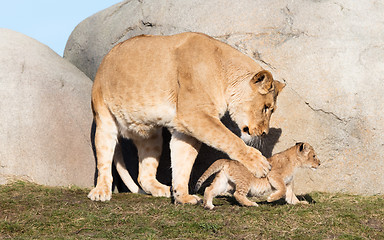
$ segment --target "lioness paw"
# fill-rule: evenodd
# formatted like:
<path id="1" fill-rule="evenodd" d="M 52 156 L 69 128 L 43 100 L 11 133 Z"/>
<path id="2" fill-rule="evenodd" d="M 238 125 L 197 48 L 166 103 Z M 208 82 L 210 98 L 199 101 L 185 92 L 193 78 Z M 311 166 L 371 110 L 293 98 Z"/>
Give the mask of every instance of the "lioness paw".
<path id="1" fill-rule="evenodd" d="M 143 189 L 146 193 L 150 194 L 156 197 L 171 197 L 170 186 L 165 185 L 160 183 L 156 180 L 148 180 L 150 181 L 145 181 L 141 182 L 141 185 Z"/>
<path id="2" fill-rule="evenodd" d="M 151 194 L 156 197 L 171 197 L 170 187 L 168 186 L 162 185 L 164 186 L 160 186 L 152 188 Z"/>
<path id="3" fill-rule="evenodd" d="M 89 198 L 93 201 L 100 201 L 104 202 L 105 201 L 109 201 L 111 198 L 112 194 L 111 190 L 110 190 L 106 187 L 97 187 L 93 189 L 92 189 L 88 195 L 88 199 Z"/>
<path id="4" fill-rule="evenodd" d="M 248 159 L 243 162 L 242 162 L 257 178 L 265 177 L 270 170 L 271 169 L 271 165 L 270 164 L 264 156 L 256 149 L 252 147 L 248 147 L 247 158 Z"/>

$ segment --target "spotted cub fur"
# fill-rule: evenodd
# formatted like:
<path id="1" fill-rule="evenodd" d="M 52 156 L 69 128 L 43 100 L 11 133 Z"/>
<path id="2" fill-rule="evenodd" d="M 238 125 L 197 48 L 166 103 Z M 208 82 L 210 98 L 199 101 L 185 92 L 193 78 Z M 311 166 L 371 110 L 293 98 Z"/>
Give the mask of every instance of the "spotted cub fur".
<path id="1" fill-rule="evenodd" d="M 204 195 L 204 208 L 211 209 L 215 208 L 212 201 L 215 196 L 223 194 L 227 192 L 233 193 L 234 196 L 239 203 L 244 206 L 258 206 L 256 202 L 250 201 L 246 196 L 261 196 L 269 192 L 273 191 L 266 201 L 271 202 L 281 199 L 284 195 L 288 204 L 294 204 L 301 203 L 306 204 L 309 202 L 303 201 L 299 201 L 293 192 L 292 186 L 294 170 L 298 167 L 307 167 L 315 169 L 320 165 L 320 161 L 316 156 L 313 147 L 307 143 L 297 143 L 296 145 L 280 153 L 274 155 L 268 159 L 272 167 L 270 172 L 263 178 L 257 178 L 240 162 L 227 159 L 220 159 L 213 163 L 199 179 L 196 186 L 197 191 L 205 181 L 212 175 L 218 173 L 210 186 L 206 188 Z"/>

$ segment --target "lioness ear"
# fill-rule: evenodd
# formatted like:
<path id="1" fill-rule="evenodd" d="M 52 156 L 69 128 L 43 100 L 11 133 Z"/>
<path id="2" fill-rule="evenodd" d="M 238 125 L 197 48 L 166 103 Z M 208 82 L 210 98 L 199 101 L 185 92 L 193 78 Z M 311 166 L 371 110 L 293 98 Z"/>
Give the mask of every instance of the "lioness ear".
<path id="1" fill-rule="evenodd" d="M 259 92 L 259 93 L 264 95 L 273 90 L 274 86 L 273 81 L 274 81 L 272 75 L 269 71 L 263 70 L 259 72 L 252 78 L 251 83 L 251 85 L 255 86 Z"/>
<path id="2" fill-rule="evenodd" d="M 285 83 L 280 82 L 276 80 L 274 80 L 274 85 L 276 90 L 275 93 L 277 97 L 278 95 L 283 89 L 286 85 Z"/>

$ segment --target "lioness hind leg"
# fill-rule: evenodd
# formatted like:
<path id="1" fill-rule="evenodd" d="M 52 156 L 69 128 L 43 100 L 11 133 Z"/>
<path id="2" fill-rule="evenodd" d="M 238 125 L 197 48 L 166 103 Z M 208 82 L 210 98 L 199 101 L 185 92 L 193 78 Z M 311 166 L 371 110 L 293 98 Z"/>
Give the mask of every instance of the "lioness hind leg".
<path id="1" fill-rule="evenodd" d="M 138 151 L 139 163 L 139 170 L 138 181 L 144 191 L 155 196 L 170 197 L 170 187 L 160 183 L 156 178 L 156 174 L 162 150 L 162 140 L 161 129 L 157 129 L 149 138 L 134 138 L 133 140 L 136 146 Z"/>
<path id="2" fill-rule="evenodd" d="M 171 152 L 172 182 L 173 190 L 173 195 L 175 199 L 175 203 L 179 203 L 183 204 L 187 203 L 192 204 L 196 204 L 202 200 L 197 195 L 190 195 L 188 189 L 188 185 L 192 168 L 196 157 L 201 146 L 201 142 L 192 137 L 186 135 L 177 131 L 173 131 L 171 140 L 170 144 Z"/>
<path id="3" fill-rule="evenodd" d="M 102 107 L 96 116 L 95 114 L 96 129 L 95 136 L 95 144 L 97 164 L 98 174 L 97 180 L 97 184 L 95 188 L 91 190 L 88 196 L 91 200 L 98 201 L 107 201 L 111 199 L 112 191 L 112 161 L 116 144 L 118 131 L 117 132 L 117 127 L 112 117 L 108 111 L 103 111 Z"/>

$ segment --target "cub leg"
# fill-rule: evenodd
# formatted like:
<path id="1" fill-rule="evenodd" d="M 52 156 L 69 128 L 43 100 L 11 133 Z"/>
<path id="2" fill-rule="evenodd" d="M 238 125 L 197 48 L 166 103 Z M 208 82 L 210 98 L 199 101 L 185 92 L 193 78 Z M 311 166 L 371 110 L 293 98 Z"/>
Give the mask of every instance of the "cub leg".
<path id="1" fill-rule="evenodd" d="M 188 186 L 189 181 L 192 168 L 196 157 L 202 143 L 194 138 L 184 134 L 177 131 L 173 131 L 171 141 L 170 140 L 171 157 L 172 177 L 173 195 L 175 199 L 175 203 L 180 203 L 182 204 L 187 203 L 194 204 L 198 203 L 201 199 L 197 196 L 193 195 L 189 195 Z"/>
<path id="2" fill-rule="evenodd" d="M 156 130 L 149 138 L 133 138 L 133 141 L 137 147 L 139 160 L 139 168 L 138 181 L 144 191 L 155 196 L 159 196 L 170 197 L 170 187 L 160 183 L 156 178 L 157 167 L 158 167 L 162 149 L 162 141 L 161 128 Z"/>
<path id="3" fill-rule="evenodd" d="M 267 199 L 268 202 L 271 202 L 276 201 L 280 199 L 285 196 L 286 192 L 286 187 L 284 181 L 280 176 L 268 175 L 268 180 L 270 183 L 272 187 L 276 189 L 276 191 L 271 194 Z"/>
<path id="4" fill-rule="evenodd" d="M 291 183 L 290 182 L 287 186 L 286 195 L 285 199 L 288 204 L 292 204 L 294 205 L 299 203 L 304 204 L 309 204 L 308 202 L 304 200 L 305 201 L 300 201 L 296 196 L 293 191 L 293 184 Z"/>
<path id="5" fill-rule="evenodd" d="M 112 161 L 117 140 L 117 136 L 118 132 L 117 127 L 112 117 L 108 111 L 103 112 L 101 111 L 95 115 L 96 128 L 95 137 L 95 142 L 97 165 L 98 174 L 96 187 L 89 192 L 88 197 L 94 201 L 107 201 L 111 199 L 112 191 Z"/>
<path id="6" fill-rule="evenodd" d="M 242 189 L 236 189 L 235 193 L 234 191 L 234 196 L 235 198 L 241 205 L 250 207 L 253 206 L 257 206 L 259 205 L 255 202 L 250 201 L 246 196 L 248 192 L 246 190 Z"/>
<path id="7" fill-rule="evenodd" d="M 228 180 L 224 172 L 219 172 L 209 187 L 206 188 L 204 194 L 204 199 L 203 204 L 204 208 L 212 210 L 214 206 L 212 202 L 214 197 L 226 193 L 228 186 Z"/>

